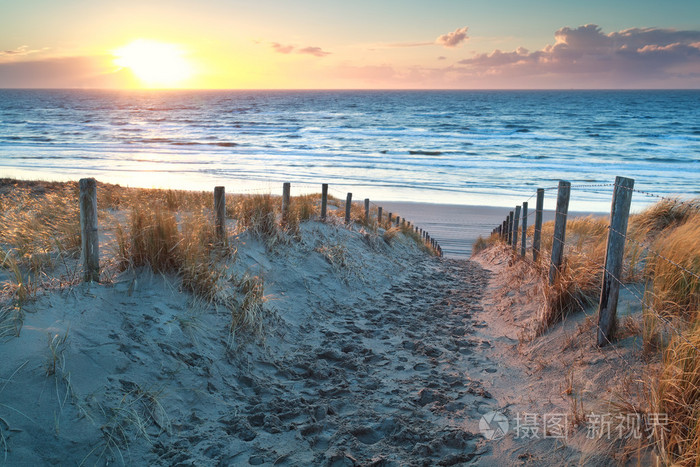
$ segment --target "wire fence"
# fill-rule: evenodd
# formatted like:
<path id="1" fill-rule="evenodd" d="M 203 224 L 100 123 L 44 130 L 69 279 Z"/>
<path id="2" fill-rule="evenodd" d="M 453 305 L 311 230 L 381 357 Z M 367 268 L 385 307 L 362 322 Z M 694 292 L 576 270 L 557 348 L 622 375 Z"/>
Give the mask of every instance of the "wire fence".
<path id="1" fill-rule="evenodd" d="M 685 200 L 634 188 L 634 180 L 618 176 L 614 183 L 572 185 L 562 180 L 558 186 L 538 189 L 520 205 L 516 206 L 501 224 L 492 230 L 492 234 L 512 248 L 514 254 L 542 269 L 549 267 L 549 282 L 552 287 L 560 278 L 568 264 L 564 260 L 565 255 L 576 255 L 585 259 L 596 268 L 602 277 L 596 327 L 597 341 L 598 346 L 610 345 L 615 339 L 616 316 L 619 290 L 623 289 L 639 304 L 644 312 L 650 314 L 684 342 L 700 352 L 685 336 L 683 319 L 674 320 L 669 312 L 657 309 L 657 305 L 665 300 L 655 291 L 651 280 L 643 280 L 644 291 L 640 294 L 632 286 L 634 278 L 625 278 L 623 273 L 626 251 L 628 255 L 631 247 L 636 249 L 637 264 L 647 265 L 650 260 L 657 259 L 667 263 L 676 270 L 688 290 L 698 290 L 700 286 L 700 275 L 654 248 L 656 239 L 631 235 L 628 231 L 629 210 L 633 194 L 637 193 L 649 197 L 653 197 L 674 207 L 682 207 L 690 212 L 700 213 L 700 203 L 696 200 Z M 602 260 L 587 253 L 575 243 L 583 244 L 584 240 L 574 231 L 574 240 L 566 239 L 567 226 L 573 220 L 567 220 L 569 196 L 573 192 L 611 192 L 612 209 L 609 218 L 576 217 L 573 221 L 587 224 L 595 231 L 602 228 L 607 232 L 606 248 Z M 542 247 L 542 207 L 547 192 L 551 192 L 556 188 L 557 201 L 553 231 L 547 240 L 552 246 L 545 251 Z M 529 209 L 529 201 L 536 196 L 538 209 Z M 534 227 L 530 222 L 534 215 Z M 544 253 L 549 253 L 549 258 L 544 257 Z"/>

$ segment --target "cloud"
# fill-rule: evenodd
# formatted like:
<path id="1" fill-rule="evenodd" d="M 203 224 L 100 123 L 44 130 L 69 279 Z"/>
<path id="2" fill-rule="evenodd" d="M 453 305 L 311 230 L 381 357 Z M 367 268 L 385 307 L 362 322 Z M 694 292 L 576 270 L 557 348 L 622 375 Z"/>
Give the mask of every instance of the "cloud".
<path id="1" fill-rule="evenodd" d="M 291 45 L 284 45 L 275 42 L 271 44 L 272 48 L 277 52 L 283 54 L 287 54 L 291 53 L 294 49 L 295 47 Z"/>
<path id="2" fill-rule="evenodd" d="M 463 42 L 468 39 L 467 33 L 468 27 L 464 26 L 466 27 L 459 28 L 452 32 L 447 33 L 440 36 L 435 40 L 435 44 L 441 45 L 448 48 L 452 48 L 456 47 Z"/>
<path id="3" fill-rule="evenodd" d="M 43 50 L 34 49 L 30 49 L 28 45 L 23 45 L 13 50 L 0 50 L 0 59 L 7 58 L 14 58 L 21 57 L 35 53 L 40 52 Z"/>
<path id="4" fill-rule="evenodd" d="M 671 82 L 691 73 L 700 73 L 700 31 L 679 31 L 672 29 L 646 28 L 633 28 L 606 34 L 597 25 L 589 24 L 575 28 L 565 27 L 554 32 L 555 43 L 533 52 L 521 48 L 507 52 L 496 50 L 459 61 L 464 76 L 497 78 L 538 77 L 543 79 L 540 87 L 582 86 L 641 87 L 645 82 L 652 86 L 665 80 Z"/>
<path id="5" fill-rule="evenodd" d="M 331 54 L 331 52 L 324 51 L 322 48 L 318 47 L 310 46 L 299 48 L 293 45 L 283 45 L 274 41 L 271 46 L 275 52 L 283 54 L 291 54 L 289 53 L 304 54 L 311 55 L 317 57 L 324 57 Z"/>
<path id="6" fill-rule="evenodd" d="M 441 35 L 433 41 L 413 42 L 402 42 L 383 44 L 379 44 L 372 47 L 369 50 L 388 48 L 401 48 L 420 47 L 437 45 L 441 45 L 448 48 L 454 48 L 463 42 L 468 39 L 467 33 L 468 27 L 459 28 L 452 32 Z"/>
<path id="7" fill-rule="evenodd" d="M 440 56 L 436 58 L 438 59 L 437 60 L 445 60 L 448 58 L 444 56 Z"/>
<path id="8" fill-rule="evenodd" d="M 111 63 L 113 56 L 84 56 L 80 57 L 54 58 L 39 60 L 23 61 L 16 61 L 0 63 L 0 88 L 120 88 L 133 86 L 136 82 L 134 76 L 127 70 L 116 70 Z"/>
<path id="9" fill-rule="evenodd" d="M 330 54 L 330 52 L 323 51 L 320 47 L 304 47 L 306 48 L 299 49 L 297 53 L 304 54 L 309 54 L 318 57 L 323 57 Z"/>

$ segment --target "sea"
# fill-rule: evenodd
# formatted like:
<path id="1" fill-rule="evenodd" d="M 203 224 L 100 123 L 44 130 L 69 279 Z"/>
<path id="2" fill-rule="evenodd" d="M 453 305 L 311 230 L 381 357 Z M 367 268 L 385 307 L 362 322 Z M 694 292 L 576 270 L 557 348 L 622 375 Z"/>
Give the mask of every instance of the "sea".
<path id="1" fill-rule="evenodd" d="M 281 182 L 292 182 L 292 194 L 320 191 L 320 183 L 329 183 L 333 195 L 344 198 L 347 192 L 360 199 L 464 205 L 512 206 L 530 197 L 538 187 L 553 189 L 561 179 L 572 182 L 571 209 L 602 212 L 610 209 L 611 185 L 617 175 L 632 178 L 640 191 L 633 196 L 633 208 L 639 209 L 658 199 L 653 196 L 696 197 L 700 194 L 700 90 L 630 91 L 206 91 L 0 90 L 0 177 L 69 180 L 90 176 L 102 181 L 142 187 L 163 187 L 210 190 L 214 185 L 225 185 L 228 192 L 281 192 Z"/>

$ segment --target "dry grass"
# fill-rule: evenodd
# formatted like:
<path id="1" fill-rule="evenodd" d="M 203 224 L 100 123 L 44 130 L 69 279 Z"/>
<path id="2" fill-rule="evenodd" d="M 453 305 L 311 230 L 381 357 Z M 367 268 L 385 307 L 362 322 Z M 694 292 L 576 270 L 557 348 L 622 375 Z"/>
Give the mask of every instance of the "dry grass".
<path id="1" fill-rule="evenodd" d="M 646 273 L 651 279 L 653 293 L 650 304 L 657 312 L 669 316 L 680 317 L 688 321 L 693 321 L 697 318 L 696 314 L 700 308 L 700 254 L 700 212 L 688 217 L 685 223 L 681 224 L 667 232 L 661 233 L 650 248 L 662 256 L 650 254 L 646 262 Z"/>
<path id="2" fill-rule="evenodd" d="M 627 317 L 618 336 L 642 335 L 646 357 L 653 360 L 654 354 L 663 352 L 662 370 L 657 382 L 651 374 L 649 386 L 652 397 L 647 401 L 650 408 L 646 416 L 646 428 L 666 464 L 700 466 L 700 316 L 700 199 L 687 202 L 663 200 L 640 213 L 630 217 L 621 281 L 625 283 L 641 282 L 646 288 L 643 301 L 641 318 Z M 589 218 L 570 219 L 567 223 L 565 260 L 560 274 L 553 287 L 544 286 L 545 305 L 538 324 L 540 333 L 568 314 L 595 304 L 600 291 L 608 229 L 607 219 Z M 537 266 L 542 282 L 546 284 L 552 241 L 553 221 L 543 225 L 541 259 Z M 665 427 L 648 420 L 654 413 L 669 417 Z"/>
<path id="3" fill-rule="evenodd" d="M 29 268 L 37 274 L 52 264 L 55 255 L 62 252 L 76 253 L 80 245 L 80 231 L 78 193 L 77 184 L 63 184 L 54 186 L 49 184 L 26 184 L 0 179 L 0 223 L 3 227 L 0 231 L 0 245 L 9 252 L 20 267 Z"/>
<path id="4" fill-rule="evenodd" d="M 492 245 L 494 245 L 500 241 L 500 237 L 496 234 L 493 234 L 486 238 L 479 236 L 472 246 L 472 256 L 477 254 Z"/>
<path id="5" fill-rule="evenodd" d="M 671 343 L 665 353 L 661 375 L 653 394 L 654 409 L 656 413 L 665 414 L 669 422 L 662 426 L 655 426 L 654 433 L 658 449 L 662 454 L 665 462 L 670 465 L 689 466 L 696 466 L 700 464 L 700 351 L 700 326 L 697 322 L 694 328 L 681 337 L 676 337 Z"/>
<path id="6" fill-rule="evenodd" d="M 236 200 L 233 216 L 238 220 L 239 229 L 243 230 L 247 230 L 259 236 L 264 239 L 277 239 L 280 234 L 280 230 L 277 220 L 278 205 L 280 204 L 280 199 L 269 194 L 255 194 L 257 195 L 242 196 Z"/>

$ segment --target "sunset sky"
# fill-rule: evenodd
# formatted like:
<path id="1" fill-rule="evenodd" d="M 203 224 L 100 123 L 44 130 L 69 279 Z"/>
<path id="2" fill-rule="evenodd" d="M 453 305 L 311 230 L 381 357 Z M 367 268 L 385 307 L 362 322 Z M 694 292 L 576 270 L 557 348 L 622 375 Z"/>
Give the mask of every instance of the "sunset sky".
<path id="1" fill-rule="evenodd" d="M 700 1 L 616 0 L 562 1 L 482 0 L 386 1 L 373 0 L 335 1 L 207 0 L 195 1 L 0 0 L 0 87 L 31 88 L 229 88 L 233 89 L 446 88 L 700 88 Z"/>

